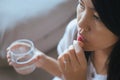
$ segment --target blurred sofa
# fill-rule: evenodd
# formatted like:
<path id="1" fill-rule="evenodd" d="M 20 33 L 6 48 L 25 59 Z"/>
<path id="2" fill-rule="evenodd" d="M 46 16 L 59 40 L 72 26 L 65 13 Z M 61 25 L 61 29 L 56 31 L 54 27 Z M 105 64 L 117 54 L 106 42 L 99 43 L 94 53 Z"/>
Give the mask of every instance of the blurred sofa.
<path id="1" fill-rule="evenodd" d="M 7 0 L 3 0 L 1 1 L 0 2 L 0 45 L 1 51 L 0 56 L 4 58 L 5 58 L 6 51 L 5 53 L 6 48 L 10 45 L 10 43 L 18 39 L 28 39 L 32 40 L 37 48 L 45 52 L 49 51 L 50 50 L 56 46 L 63 34 L 65 27 L 69 21 L 75 17 L 76 11 L 77 0 L 10 0 L 12 1 Z"/>
<path id="2" fill-rule="evenodd" d="M 0 3 L 0 80 L 39 80 L 51 80 L 52 77 L 43 71 L 39 69 L 36 69 L 32 74 L 24 76 L 17 74 L 12 67 L 9 67 L 7 62 L 6 59 L 6 48 L 14 41 L 18 39 L 29 39 L 33 41 L 36 47 L 47 54 L 53 56 L 56 54 L 56 51 L 52 51 L 57 45 L 64 32 L 65 28 L 69 21 L 76 17 L 76 12 L 77 0 L 1 0 Z M 48 54 L 51 53 L 53 54 Z"/>

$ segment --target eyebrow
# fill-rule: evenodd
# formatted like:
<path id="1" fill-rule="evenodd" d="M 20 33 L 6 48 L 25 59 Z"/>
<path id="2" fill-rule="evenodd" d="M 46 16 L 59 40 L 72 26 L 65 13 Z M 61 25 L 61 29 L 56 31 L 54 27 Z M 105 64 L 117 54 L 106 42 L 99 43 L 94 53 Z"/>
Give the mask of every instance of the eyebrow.
<path id="1" fill-rule="evenodd" d="M 83 3 L 84 3 L 83 0 L 80 1 Z"/>
<path id="2" fill-rule="evenodd" d="M 77 0 L 80 2 L 84 3 L 83 0 Z"/>
<path id="3" fill-rule="evenodd" d="M 81 3 L 84 3 L 84 1 L 82 0 L 77 0 L 80 2 L 81 1 Z M 89 8 L 91 9 L 95 11 L 96 11 L 95 8 Z"/>

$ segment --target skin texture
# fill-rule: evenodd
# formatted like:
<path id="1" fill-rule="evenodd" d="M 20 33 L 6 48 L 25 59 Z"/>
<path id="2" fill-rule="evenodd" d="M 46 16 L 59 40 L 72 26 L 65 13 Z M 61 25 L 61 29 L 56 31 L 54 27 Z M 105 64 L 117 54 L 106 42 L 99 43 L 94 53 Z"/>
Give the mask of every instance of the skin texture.
<path id="1" fill-rule="evenodd" d="M 7 59 L 10 66 L 17 67 L 21 67 L 26 66 L 32 64 L 34 64 L 38 67 L 36 68 L 41 68 L 45 70 L 49 73 L 53 75 L 54 76 L 56 76 L 60 77 L 61 75 L 61 71 L 59 70 L 58 61 L 55 59 L 46 55 L 44 55 L 46 54 L 37 49 L 35 49 L 35 55 L 37 52 L 37 55 L 33 57 L 35 58 L 30 62 L 26 64 L 16 64 L 15 62 L 11 61 L 11 56 L 9 51 L 9 47 L 7 50 Z M 28 75 L 23 73 L 22 73 L 18 71 L 15 72 L 18 72 L 19 74 L 26 75 Z"/>
<path id="2" fill-rule="evenodd" d="M 78 43 L 78 41 L 74 41 L 73 43 L 74 44 L 70 46 L 68 50 L 65 51 L 63 55 L 59 56 L 58 60 L 61 68 L 61 70 L 63 74 L 62 76 L 63 80 L 81 80 L 79 79 L 83 80 L 86 80 L 87 68 L 87 62 L 85 57 L 84 52 L 82 48 L 83 47 L 83 43 L 79 41 Z"/>
<path id="3" fill-rule="evenodd" d="M 79 0 L 79 3 L 77 9 L 77 18 L 78 28 L 77 26 L 79 34 L 77 35 L 81 35 L 83 36 L 85 40 L 84 41 L 84 45 L 85 43 L 84 49 L 87 51 L 100 50 L 111 47 L 112 45 L 113 47 L 114 42 L 115 44 L 117 40 L 117 36 L 115 36 L 112 32 L 107 29 L 105 25 L 104 25 L 100 19 L 98 14 L 95 10 L 91 1 L 92 0 Z"/>
<path id="4" fill-rule="evenodd" d="M 108 29 L 107 28 L 100 19 L 98 14 L 95 10 L 94 8 L 91 0 L 79 0 L 79 3 L 77 9 L 77 21 L 78 37 L 82 37 L 77 39 L 81 40 L 78 42 L 76 42 L 78 46 L 75 46 L 75 44 L 73 44 L 73 48 L 68 49 L 64 54 L 59 57 L 59 60 L 58 58 L 61 68 L 61 72 L 62 70 L 64 80 L 86 80 L 86 75 L 87 65 L 86 60 L 84 56 L 84 52 L 82 51 L 92 51 L 93 53 L 91 57 L 92 62 L 95 68 L 97 73 L 99 74 L 106 75 L 107 73 L 107 69 L 106 62 L 109 55 L 113 48 L 115 43 L 118 41 L 118 37 L 115 35 Z M 81 42 L 85 45 L 83 46 L 79 44 Z M 67 71 L 66 69 L 67 66 Z"/>
<path id="5" fill-rule="evenodd" d="M 84 51 L 91 51 L 93 52 L 91 58 L 93 64 L 98 74 L 106 75 L 107 73 L 106 61 L 109 55 L 118 39 L 118 37 L 116 36 L 109 30 L 107 28 L 100 19 L 98 14 L 95 10 L 91 0 L 79 0 L 79 3 L 77 7 L 77 21 L 78 37 L 81 37 L 79 41 L 74 41 L 72 45 L 66 50 L 63 53 L 63 55 L 60 55 L 57 60 L 50 57 L 46 55 L 42 52 L 38 50 L 36 51 L 41 54 L 38 55 L 29 63 L 28 64 L 36 63 L 36 66 L 45 70 L 52 74 L 52 75 L 57 76 L 63 79 L 64 80 L 86 80 L 87 78 L 87 63 L 84 53 L 85 55 Z M 9 53 L 9 50 L 6 51 L 8 51 L 7 56 L 7 60 L 8 58 L 9 65 L 16 66 L 23 66 L 21 65 L 15 64 L 15 63 L 11 61 L 11 57 Z M 25 65 L 27 65 L 26 63 Z"/>

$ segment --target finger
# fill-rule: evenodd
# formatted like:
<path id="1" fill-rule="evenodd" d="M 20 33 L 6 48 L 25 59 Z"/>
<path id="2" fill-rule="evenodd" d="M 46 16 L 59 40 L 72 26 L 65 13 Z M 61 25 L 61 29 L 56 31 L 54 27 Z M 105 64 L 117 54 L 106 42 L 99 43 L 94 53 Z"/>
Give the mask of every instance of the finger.
<path id="1" fill-rule="evenodd" d="M 70 54 L 69 54 L 72 66 L 74 70 L 78 68 L 80 64 L 79 63 L 79 62 L 75 53 L 75 50 L 72 44 L 69 48 L 69 50 Z"/>
<path id="2" fill-rule="evenodd" d="M 79 42 L 74 40 L 73 44 L 75 49 L 76 55 L 79 62 L 82 66 L 86 66 L 87 62 L 85 56 L 85 54 L 81 46 L 82 46 L 80 42 L 79 40 Z"/>
<path id="3" fill-rule="evenodd" d="M 10 55 L 10 51 L 8 51 L 6 56 L 7 58 L 7 62 L 8 60 L 9 65 L 12 65 L 11 56 Z"/>
<path id="4" fill-rule="evenodd" d="M 12 61 L 10 60 L 12 59 L 8 60 L 9 65 L 12 66 L 17 66 L 15 65 L 19 66 L 19 65 Z"/>
<path id="5" fill-rule="evenodd" d="M 63 74 L 65 66 L 64 63 L 64 59 L 63 55 L 61 55 L 58 57 L 58 61 L 60 68 L 60 69 L 62 72 Z"/>
<path id="6" fill-rule="evenodd" d="M 72 66 L 70 58 L 68 53 L 64 55 L 64 64 L 65 66 L 64 70 L 65 72 L 69 72 L 72 68 Z"/>
<path id="7" fill-rule="evenodd" d="M 69 52 L 67 48 L 62 55 L 61 55 L 63 59 L 62 58 L 64 66 L 63 69 L 64 72 L 69 71 L 71 66 L 72 66 L 70 61 Z"/>
<path id="8" fill-rule="evenodd" d="M 11 62 L 9 62 L 9 66 L 12 66 L 14 64 Z"/>
<path id="9" fill-rule="evenodd" d="M 11 58 L 10 51 L 8 51 L 6 56 L 7 58 Z"/>
<path id="10" fill-rule="evenodd" d="M 10 57 L 7 61 L 8 61 L 9 64 L 11 61 Z"/>
<path id="11" fill-rule="evenodd" d="M 11 66 L 13 66 L 13 62 L 9 59 L 8 60 L 8 64 Z"/>
<path id="12" fill-rule="evenodd" d="M 12 52 L 8 51 L 6 56 L 8 60 L 8 63 L 13 62 L 11 63 L 15 62 L 14 63 L 16 62 L 12 59 L 11 54 L 11 53 Z"/>
<path id="13" fill-rule="evenodd" d="M 37 49 L 35 49 L 35 52 L 34 50 L 36 60 L 39 60 L 45 58 L 45 54 Z"/>
<path id="14" fill-rule="evenodd" d="M 42 52 L 37 49 L 36 48 L 34 52 L 35 54 L 33 62 L 37 63 L 38 62 L 43 62 L 45 58 L 46 55 Z"/>

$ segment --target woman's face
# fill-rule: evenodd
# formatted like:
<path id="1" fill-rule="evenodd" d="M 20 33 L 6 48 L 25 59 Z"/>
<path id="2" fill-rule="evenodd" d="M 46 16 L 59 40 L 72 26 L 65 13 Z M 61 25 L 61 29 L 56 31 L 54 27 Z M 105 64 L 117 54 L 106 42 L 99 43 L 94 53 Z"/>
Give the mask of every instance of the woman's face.
<path id="1" fill-rule="evenodd" d="M 81 36 L 82 38 L 83 44 L 84 42 L 84 47 L 83 47 L 85 51 L 90 51 L 101 50 L 106 49 L 111 47 L 115 44 L 118 39 L 119 38 L 115 35 L 108 29 L 107 28 L 100 19 L 99 16 L 95 10 L 91 0 L 79 0 L 79 3 L 77 7 L 77 22 L 78 36 Z"/>

